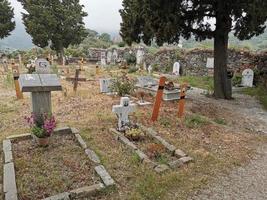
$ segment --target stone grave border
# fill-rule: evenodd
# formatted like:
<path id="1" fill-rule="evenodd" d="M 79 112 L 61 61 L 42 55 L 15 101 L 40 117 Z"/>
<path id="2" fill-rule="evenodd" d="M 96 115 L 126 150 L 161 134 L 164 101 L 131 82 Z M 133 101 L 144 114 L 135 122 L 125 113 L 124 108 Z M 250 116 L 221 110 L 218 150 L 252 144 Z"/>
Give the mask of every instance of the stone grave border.
<path id="1" fill-rule="evenodd" d="M 162 173 L 170 169 L 173 169 L 181 167 L 181 166 L 190 162 L 194 160 L 185 153 L 182 150 L 178 149 L 173 145 L 167 142 L 166 140 L 159 136 L 157 132 L 150 128 L 148 128 L 140 124 L 137 124 L 140 129 L 163 145 L 171 155 L 177 157 L 177 160 L 171 161 L 166 165 L 167 164 L 159 164 L 153 161 L 143 152 L 139 149 L 138 149 L 136 145 L 132 142 L 120 132 L 113 128 L 110 129 L 110 132 L 114 134 L 116 139 L 124 144 L 135 153 L 137 154 L 141 162 L 147 165 L 158 173 Z"/>
<path id="2" fill-rule="evenodd" d="M 97 155 L 93 150 L 89 148 L 79 133 L 79 130 L 75 128 L 63 127 L 65 128 L 57 128 L 54 132 L 54 134 L 71 134 L 75 135 L 76 140 L 82 148 L 87 156 L 96 166 L 94 169 L 97 174 L 101 179 L 103 183 L 93 184 L 95 185 L 87 186 L 83 187 L 66 192 L 61 193 L 44 199 L 42 200 L 70 200 L 80 198 L 84 198 L 89 197 L 98 193 L 107 188 L 115 185 L 115 182 L 101 163 L 100 159 Z M 23 134 L 7 137 L 3 142 L 4 163 L 3 178 L 3 191 L 5 196 L 4 199 L 7 200 L 18 200 L 18 195 L 16 184 L 15 170 L 12 153 L 12 141 L 20 141 L 33 139 L 32 138 L 31 134 Z"/>

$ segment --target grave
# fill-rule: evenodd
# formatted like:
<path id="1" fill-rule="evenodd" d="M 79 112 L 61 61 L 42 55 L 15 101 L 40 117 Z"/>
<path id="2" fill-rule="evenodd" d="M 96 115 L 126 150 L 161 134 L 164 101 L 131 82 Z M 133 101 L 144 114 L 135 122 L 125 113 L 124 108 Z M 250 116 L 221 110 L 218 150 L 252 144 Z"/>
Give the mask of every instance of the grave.
<path id="1" fill-rule="evenodd" d="M 151 75 L 153 70 L 153 67 L 150 65 L 149 64 L 148 71 L 149 75 Z"/>
<path id="2" fill-rule="evenodd" d="M 181 75 L 180 74 L 180 63 L 179 62 L 175 62 L 173 66 L 173 74 L 177 76 Z"/>
<path id="3" fill-rule="evenodd" d="M 120 105 L 114 105 L 112 109 L 112 112 L 116 114 L 118 118 L 118 129 L 119 131 L 123 131 L 125 130 L 125 126 L 129 125 L 130 121 L 129 120 L 129 114 L 135 111 L 136 105 L 130 103 L 130 99 L 127 97 L 122 97 L 120 101 Z"/>
<path id="4" fill-rule="evenodd" d="M 112 53 L 113 52 L 109 51 L 107 53 L 107 64 L 111 64 L 112 58 Z"/>
<path id="5" fill-rule="evenodd" d="M 207 58 L 207 61 L 206 68 L 210 69 L 214 69 L 214 58 Z"/>
<path id="6" fill-rule="evenodd" d="M 158 80 L 151 78 L 153 77 L 144 76 L 143 77 L 139 77 L 137 78 L 138 80 L 137 84 L 135 86 L 140 89 L 142 89 L 152 94 L 152 95 L 156 95 L 158 88 Z M 163 100 L 166 101 L 179 100 L 180 98 L 180 86 L 176 86 L 171 90 L 164 89 L 163 94 Z M 190 87 L 187 88 L 190 89 Z"/>
<path id="7" fill-rule="evenodd" d="M 142 66 L 144 58 L 145 53 L 143 48 L 141 47 L 139 48 L 138 49 L 136 55 L 136 64 L 138 67 L 139 68 Z"/>
<path id="8" fill-rule="evenodd" d="M 114 134 L 116 139 L 123 144 L 138 156 L 140 162 L 146 165 L 151 169 L 155 171 L 160 174 L 168 170 L 178 168 L 194 160 L 181 150 L 177 148 L 173 145 L 168 142 L 164 139 L 156 132 L 150 128 L 148 128 L 138 123 L 134 129 L 142 132 L 142 136 L 138 141 L 136 137 L 129 137 L 126 132 L 123 133 L 111 128 L 110 132 Z M 162 158 L 167 161 L 164 164 L 159 160 Z"/>
<path id="9" fill-rule="evenodd" d="M 3 180 L 3 184 L 5 200 L 30 199 L 57 200 L 62 199 L 70 200 L 71 199 L 89 199 L 94 198 L 91 196 L 100 195 L 102 191 L 115 185 L 115 182 L 102 164 L 100 159 L 96 153 L 90 148 L 87 145 L 80 135 L 79 130 L 74 128 L 64 127 L 55 130 L 52 139 L 54 145 L 50 145 L 47 149 L 40 152 L 40 149 L 32 145 L 31 141 L 32 137 L 31 134 L 27 134 L 17 135 L 6 138 L 3 142 L 4 161 Z M 56 190 L 52 184 L 54 178 L 60 178 L 59 185 Z M 42 169 L 42 173 L 32 175 L 33 170 L 36 174 L 36 168 L 40 169 L 40 164 Z M 26 164 L 26 167 L 19 165 L 15 167 L 16 162 L 22 162 Z M 54 177 L 53 172 L 58 172 L 57 175 L 63 177 Z M 25 187 L 30 188 L 31 194 L 24 189 Z M 23 182 L 23 186 L 18 184 L 17 179 Z M 62 155 L 65 151 L 69 152 L 67 153 L 62 160 Z M 69 186 L 68 182 L 75 182 Z M 73 167 L 71 163 L 75 163 L 75 167 Z M 63 145 L 65 149 L 61 149 Z M 39 187 L 43 187 L 42 191 Z"/>
<path id="10" fill-rule="evenodd" d="M 73 91 L 76 92 L 78 87 L 79 81 L 84 82 L 88 81 L 86 80 L 88 79 L 79 77 L 80 73 L 80 69 L 76 69 L 75 72 L 75 76 L 73 77 L 67 77 L 66 80 L 68 81 L 72 81 L 73 83 Z"/>
<path id="11" fill-rule="evenodd" d="M 246 87 L 253 87 L 254 75 L 254 74 L 253 70 L 249 69 L 245 69 L 242 74 L 242 79 L 241 86 Z"/>
<path id="12" fill-rule="evenodd" d="M 21 74 L 19 80 L 20 88 L 22 92 L 31 92 L 32 110 L 32 111 L 38 119 L 42 114 L 47 113 L 52 113 L 51 94 L 52 91 L 61 91 L 62 89 L 61 85 L 58 78 L 55 74 Z"/>
<path id="13" fill-rule="evenodd" d="M 110 86 L 111 86 L 114 79 L 110 78 L 105 79 L 103 78 L 104 79 L 99 79 L 100 85 L 100 92 L 103 93 L 110 93 L 112 92 Z"/>
<path id="14" fill-rule="evenodd" d="M 118 54 L 117 49 L 113 49 L 112 58 L 111 62 L 113 63 L 111 64 L 116 64 L 116 63 L 118 59 Z"/>
<path id="15" fill-rule="evenodd" d="M 106 66 L 107 62 L 106 64 L 106 52 L 102 51 L 104 52 L 101 52 L 101 66 Z"/>
<path id="16" fill-rule="evenodd" d="M 13 76 L 15 87 L 17 99 L 23 99 L 23 95 L 21 91 L 20 92 L 19 79 L 20 74 L 19 72 L 19 68 L 16 64 L 15 66 L 15 63 L 12 63 L 12 70 Z"/>

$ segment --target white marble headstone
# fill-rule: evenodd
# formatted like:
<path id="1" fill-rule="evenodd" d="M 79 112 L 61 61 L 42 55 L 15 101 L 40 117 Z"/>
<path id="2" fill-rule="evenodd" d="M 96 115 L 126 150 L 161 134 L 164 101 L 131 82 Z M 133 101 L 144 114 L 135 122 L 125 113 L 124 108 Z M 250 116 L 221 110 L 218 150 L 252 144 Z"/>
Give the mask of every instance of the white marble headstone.
<path id="1" fill-rule="evenodd" d="M 206 67 L 209 69 L 214 69 L 214 58 L 207 58 L 207 62 Z"/>
<path id="2" fill-rule="evenodd" d="M 120 105 L 114 105 L 112 109 L 112 112 L 116 114 L 118 118 L 118 130 L 123 132 L 125 125 L 129 124 L 129 114 L 133 112 L 136 108 L 136 105 L 130 103 L 130 99 L 127 97 L 122 97 L 120 101 Z"/>
<path id="3" fill-rule="evenodd" d="M 106 66 L 106 52 L 101 52 L 101 64 L 102 66 Z"/>
<path id="4" fill-rule="evenodd" d="M 101 79 L 99 80 L 100 82 L 100 92 L 103 93 L 110 93 L 111 91 L 110 87 L 111 87 L 113 79 Z"/>
<path id="5" fill-rule="evenodd" d="M 108 51 L 107 56 L 107 63 L 110 64 L 112 60 L 112 52 L 110 51 Z"/>
<path id="6" fill-rule="evenodd" d="M 141 66 L 143 62 L 144 58 L 144 56 L 145 52 L 144 52 L 143 48 L 139 48 L 137 51 L 136 56 L 136 64 L 139 66 Z"/>
<path id="7" fill-rule="evenodd" d="M 253 70 L 249 69 L 245 69 L 242 74 L 242 81 L 241 85 L 245 87 L 253 87 L 254 74 Z"/>
<path id="8" fill-rule="evenodd" d="M 41 58 L 39 59 L 38 59 L 35 61 L 36 71 L 37 74 L 49 74 L 51 73 L 50 64 L 46 59 Z"/>
<path id="9" fill-rule="evenodd" d="M 179 62 L 175 62 L 173 66 L 173 74 L 177 76 L 181 75 L 180 74 L 180 63 Z"/>
<path id="10" fill-rule="evenodd" d="M 148 73 L 151 74 L 152 74 L 153 68 L 150 64 L 148 68 Z"/>

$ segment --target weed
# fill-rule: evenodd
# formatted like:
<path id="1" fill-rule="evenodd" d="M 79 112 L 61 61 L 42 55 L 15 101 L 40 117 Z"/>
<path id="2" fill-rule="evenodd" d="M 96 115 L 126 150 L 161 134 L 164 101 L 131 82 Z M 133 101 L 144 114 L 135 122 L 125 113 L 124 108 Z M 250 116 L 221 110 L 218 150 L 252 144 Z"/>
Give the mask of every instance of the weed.
<path id="1" fill-rule="evenodd" d="M 185 121 L 186 126 L 189 128 L 195 128 L 208 124 L 208 121 L 206 119 L 199 115 L 194 115 L 190 116 L 186 116 Z"/>

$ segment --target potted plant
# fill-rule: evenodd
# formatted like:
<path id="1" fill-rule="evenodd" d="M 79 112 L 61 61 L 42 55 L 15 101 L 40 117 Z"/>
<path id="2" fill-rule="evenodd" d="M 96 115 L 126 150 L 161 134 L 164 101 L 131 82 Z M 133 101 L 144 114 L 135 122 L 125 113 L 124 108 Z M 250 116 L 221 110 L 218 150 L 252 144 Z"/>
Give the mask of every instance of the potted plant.
<path id="1" fill-rule="evenodd" d="M 31 133 L 34 139 L 38 144 L 40 146 L 44 147 L 48 146 L 49 142 L 49 138 L 52 134 L 53 132 L 56 127 L 56 121 L 54 116 L 53 115 L 43 114 L 37 118 L 34 114 L 31 114 L 31 116 L 25 118 L 31 129 Z"/>

